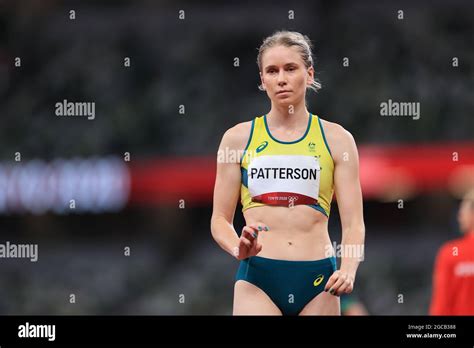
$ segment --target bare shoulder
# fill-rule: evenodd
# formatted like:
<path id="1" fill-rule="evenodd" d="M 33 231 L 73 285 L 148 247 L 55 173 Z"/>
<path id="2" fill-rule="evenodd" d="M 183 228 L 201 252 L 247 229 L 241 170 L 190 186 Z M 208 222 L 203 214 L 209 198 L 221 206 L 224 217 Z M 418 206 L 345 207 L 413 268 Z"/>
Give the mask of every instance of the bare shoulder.
<path id="1" fill-rule="evenodd" d="M 352 134 L 350 132 L 340 125 L 336 123 L 321 119 L 320 118 L 327 140 L 329 140 L 329 138 L 342 141 L 346 139 L 347 140 L 353 138 Z"/>
<path id="2" fill-rule="evenodd" d="M 329 147 L 334 157 L 339 157 L 339 155 L 345 152 L 353 150 L 357 151 L 356 144 L 353 136 L 350 132 L 340 125 L 336 123 L 320 119 L 325 135 Z"/>
<path id="3" fill-rule="evenodd" d="M 226 146 L 233 149 L 244 149 L 248 141 L 250 134 L 252 123 L 252 121 L 248 121 L 246 122 L 241 122 L 230 128 L 224 133 L 222 140 L 221 146 Z"/>

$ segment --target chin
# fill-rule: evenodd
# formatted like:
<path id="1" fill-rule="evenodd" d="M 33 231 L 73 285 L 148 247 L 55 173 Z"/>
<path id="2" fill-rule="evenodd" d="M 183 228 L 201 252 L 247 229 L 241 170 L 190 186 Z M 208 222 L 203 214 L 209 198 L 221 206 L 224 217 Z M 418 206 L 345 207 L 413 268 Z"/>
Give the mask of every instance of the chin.
<path id="1" fill-rule="evenodd" d="M 286 99 L 282 99 L 276 100 L 276 104 L 280 106 L 286 106 L 295 105 L 295 102 L 293 98 L 284 98 Z"/>

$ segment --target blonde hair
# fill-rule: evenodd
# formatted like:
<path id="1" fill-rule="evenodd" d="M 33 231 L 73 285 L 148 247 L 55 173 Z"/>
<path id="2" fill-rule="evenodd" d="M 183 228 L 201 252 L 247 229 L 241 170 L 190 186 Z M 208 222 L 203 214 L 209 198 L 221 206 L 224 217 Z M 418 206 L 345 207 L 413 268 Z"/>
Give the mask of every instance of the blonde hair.
<path id="1" fill-rule="evenodd" d="M 296 46 L 298 50 L 306 68 L 309 68 L 313 66 L 312 50 L 313 46 L 308 36 L 302 34 L 298 32 L 290 31 L 278 31 L 265 38 L 258 51 L 257 62 L 260 72 L 262 72 L 262 57 L 265 51 L 272 47 L 281 45 L 287 47 Z M 307 88 L 309 88 L 316 92 L 322 88 L 321 83 L 314 78 L 313 83 Z M 262 85 L 259 85 L 259 89 L 263 91 L 264 89 Z"/>

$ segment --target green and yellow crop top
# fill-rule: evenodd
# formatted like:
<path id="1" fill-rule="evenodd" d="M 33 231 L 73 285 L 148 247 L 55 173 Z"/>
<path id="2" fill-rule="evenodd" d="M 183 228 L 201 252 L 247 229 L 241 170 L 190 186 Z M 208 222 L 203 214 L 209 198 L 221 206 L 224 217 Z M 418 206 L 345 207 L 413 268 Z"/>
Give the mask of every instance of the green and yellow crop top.
<path id="1" fill-rule="evenodd" d="M 308 205 L 321 212 L 329 218 L 330 207 L 334 190 L 333 184 L 334 162 L 329 148 L 327 144 L 319 116 L 309 114 L 306 132 L 300 139 L 289 142 L 277 140 L 270 132 L 266 115 L 260 116 L 253 119 L 249 139 L 241 160 L 241 195 L 242 211 L 254 207 L 266 205 L 272 205 L 287 206 L 303 204 Z"/>

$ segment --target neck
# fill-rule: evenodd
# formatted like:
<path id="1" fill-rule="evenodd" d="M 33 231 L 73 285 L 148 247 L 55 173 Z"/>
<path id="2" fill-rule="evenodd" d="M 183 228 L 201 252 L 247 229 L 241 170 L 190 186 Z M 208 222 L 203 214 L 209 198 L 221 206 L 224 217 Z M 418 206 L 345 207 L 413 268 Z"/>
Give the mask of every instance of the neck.
<path id="1" fill-rule="evenodd" d="M 276 105 L 273 102 L 270 112 L 267 114 L 267 118 L 270 118 L 275 126 L 284 125 L 291 126 L 295 126 L 299 124 L 307 122 L 308 117 L 309 113 L 304 102 L 304 101 L 292 107 Z"/>

